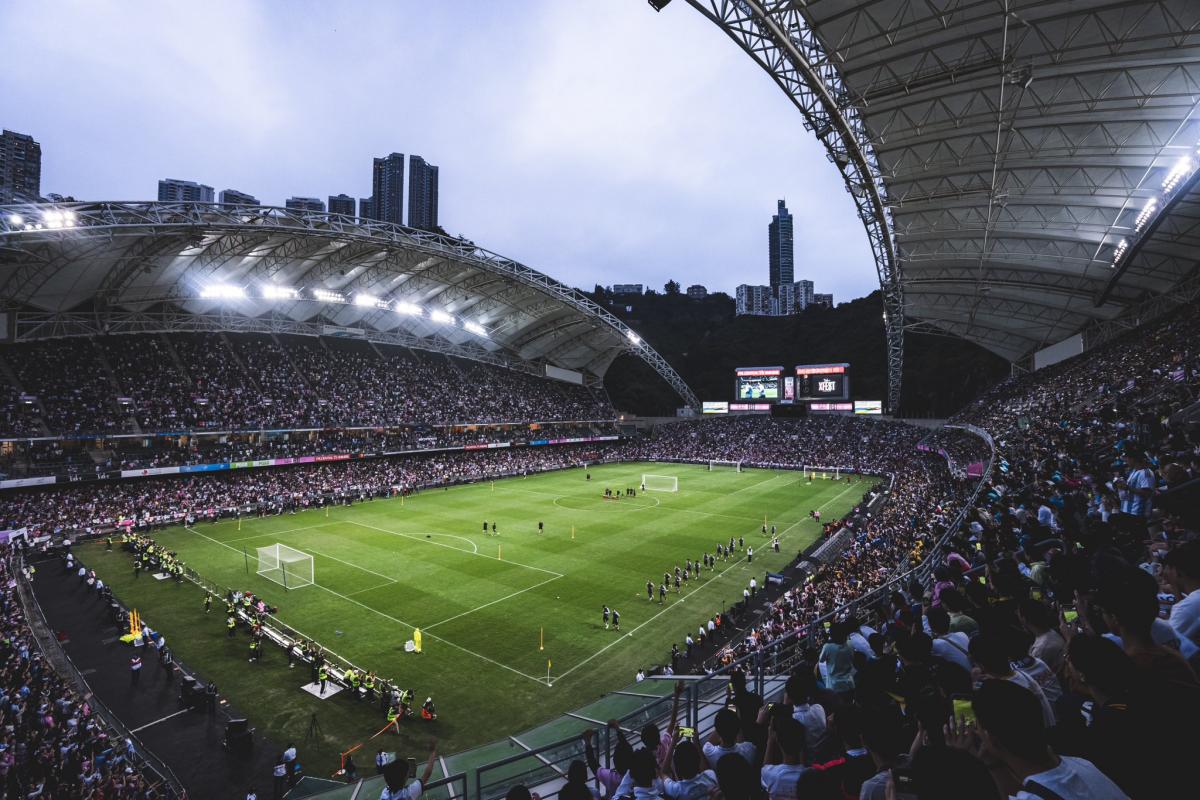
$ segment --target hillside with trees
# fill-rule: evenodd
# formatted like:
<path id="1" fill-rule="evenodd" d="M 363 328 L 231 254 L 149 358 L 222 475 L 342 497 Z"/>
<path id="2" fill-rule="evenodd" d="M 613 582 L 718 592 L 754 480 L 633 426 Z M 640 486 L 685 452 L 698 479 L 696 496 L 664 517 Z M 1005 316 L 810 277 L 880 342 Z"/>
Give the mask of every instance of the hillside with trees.
<path id="1" fill-rule="evenodd" d="M 833 308 L 813 307 L 789 317 L 734 316 L 734 300 L 721 292 L 696 301 L 679 292 L 678 284 L 671 282 L 663 293 L 614 296 L 598 286 L 591 296 L 628 324 L 675 367 L 702 400 L 733 400 L 734 368 L 741 366 L 842 362 L 851 363 L 851 396 L 856 399 L 886 401 L 886 359 L 881 294 L 877 292 Z M 909 333 L 907 337 L 901 413 L 907 416 L 946 417 L 1008 373 L 1006 361 L 974 344 L 957 338 Z M 617 409 L 642 414 L 673 414 L 680 403 L 671 388 L 638 358 L 622 355 L 611 367 L 604 382 Z"/>

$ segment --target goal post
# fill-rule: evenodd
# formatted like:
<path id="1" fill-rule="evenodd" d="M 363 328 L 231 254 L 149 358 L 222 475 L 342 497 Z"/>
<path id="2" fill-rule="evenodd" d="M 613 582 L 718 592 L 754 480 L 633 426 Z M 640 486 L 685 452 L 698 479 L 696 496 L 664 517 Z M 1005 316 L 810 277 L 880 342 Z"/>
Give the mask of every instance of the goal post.
<path id="1" fill-rule="evenodd" d="M 286 589 L 300 588 L 314 584 L 313 557 L 299 550 L 277 543 L 272 545 L 257 548 L 258 562 L 257 574 L 282 586 Z"/>
<path id="2" fill-rule="evenodd" d="M 641 483 L 644 491 L 678 492 L 678 480 L 677 476 L 670 476 L 647 474 L 642 474 Z"/>
<path id="3" fill-rule="evenodd" d="M 720 469 L 732 469 L 738 473 L 742 472 L 742 461 L 720 460 L 710 460 L 708 463 L 708 471 L 714 471 Z"/>

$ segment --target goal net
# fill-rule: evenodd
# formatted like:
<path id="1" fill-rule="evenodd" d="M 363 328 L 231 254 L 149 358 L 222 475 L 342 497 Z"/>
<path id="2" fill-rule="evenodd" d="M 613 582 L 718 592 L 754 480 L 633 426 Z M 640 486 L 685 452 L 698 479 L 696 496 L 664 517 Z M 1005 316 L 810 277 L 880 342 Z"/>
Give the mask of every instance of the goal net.
<path id="1" fill-rule="evenodd" d="M 742 472 L 742 462 L 738 461 L 722 460 L 710 460 L 708 463 L 708 471 L 714 471 L 720 469 L 732 469 L 736 472 Z"/>
<path id="2" fill-rule="evenodd" d="M 274 544 L 269 546 L 257 548 L 258 562 L 257 574 L 283 586 L 287 589 L 297 588 L 314 584 L 313 556 L 282 544 Z"/>
<path id="3" fill-rule="evenodd" d="M 641 482 L 644 491 L 678 492 L 678 478 L 675 476 L 665 476 L 659 475 L 643 474 Z"/>

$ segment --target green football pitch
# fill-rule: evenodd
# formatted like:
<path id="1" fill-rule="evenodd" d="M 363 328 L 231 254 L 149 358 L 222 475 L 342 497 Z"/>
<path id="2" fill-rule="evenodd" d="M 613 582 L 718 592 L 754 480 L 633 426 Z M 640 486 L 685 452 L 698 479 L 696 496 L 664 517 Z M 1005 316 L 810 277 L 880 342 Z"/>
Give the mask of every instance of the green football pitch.
<path id="1" fill-rule="evenodd" d="M 631 683 L 638 668 L 664 663 L 672 645 L 724 607 L 737 602 L 750 579 L 784 566 L 819 535 L 818 525 L 808 514 L 818 508 L 826 521 L 846 514 L 870 484 L 818 479 L 810 483 L 794 471 L 717 469 L 691 465 L 624 463 L 592 467 L 589 482 L 583 468 L 426 491 L 413 496 L 284 515 L 164 529 L 153 535 L 203 577 L 221 587 L 248 588 L 279 607 L 280 621 L 358 666 L 436 700 L 440 721 L 413 731 L 440 737 L 443 752 L 452 752 L 513 734 Z M 132 576 L 130 556 L 92 544 L 83 556 L 129 605 L 166 636 L 180 659 L 216 679 L 235 705 L 276 740 L 300 739 L 312 712 L 320 712 L 329 748 L 361 741 L 385 723 L 377 709 L 339 697 L 322 701 L 298 690 L 308 680 L 308 669 L 287 672 L 282 653 L 268 651 L 263 664 L 246 665 L 247 637 L 225 638 L 221 605 L 205 616 L 199 588 Z M 278 542 L 313 556 L 315 585 L 288 590 L 256 574 L 256 549 Z M 658 602 L 657 585 L 665 573 L 740 535 L 756 551 L 751 565 L 743 551 Z M 677 477 L 677 492 L 638 492 L 637 497 L 606 501 L 603 489 L 637 488 L 645 473 Z M 600 616 L 604 604 L 621 612 L 621 632 L 605 629 Z M 782 537 L 781 553 L 774 554 L 760 531 L 765 519 Z M 423 632 L 423 654 L 403 651 L 416 626 Z M 483 520 L 497 523 L 498 537 L 482 533 Z M 646 580 L 655 581 L 655 600 L 647 601 Z"/>

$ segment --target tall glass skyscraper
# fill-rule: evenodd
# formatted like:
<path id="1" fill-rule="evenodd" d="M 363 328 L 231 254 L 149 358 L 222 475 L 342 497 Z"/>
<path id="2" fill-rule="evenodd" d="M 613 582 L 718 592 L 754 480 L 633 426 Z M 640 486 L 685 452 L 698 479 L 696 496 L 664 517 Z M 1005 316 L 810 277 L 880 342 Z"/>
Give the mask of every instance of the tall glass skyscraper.
<path id="1" fill-rule="evenodd" d="M 783 200 L 778 200 L 777 214 L 773 216 L 769 228 L 769 268 L 771 290 L 777 295 L 780 286 L 794 283 L 793 219 Z"/>
<path id="2" fill-rule="evenodd" d="M 403 224 L 404 168 L 404 155 L 400 153 L 393 153 L 383 158 L 374 158 L 373 165 L 371 209 L 373 218 L 398 225 Z"/>
<path id="3" fill-rule="evenodd" d="M 414 155 L 410 157 L 409 171 L 409 195 L 408 226 L 431 231 L 438 226 L 438 167 L 427 163 L 422 157 Z"/>
<path id="4" fill-rule="evenodd" d="M 40 144 L 28 135 L 4 129 L 0 135 L 0 203 L 23 202 L 36 202 L 40 200 L 40 185 L 41 151 Z"/>

